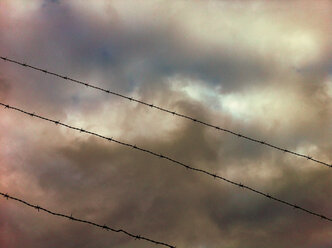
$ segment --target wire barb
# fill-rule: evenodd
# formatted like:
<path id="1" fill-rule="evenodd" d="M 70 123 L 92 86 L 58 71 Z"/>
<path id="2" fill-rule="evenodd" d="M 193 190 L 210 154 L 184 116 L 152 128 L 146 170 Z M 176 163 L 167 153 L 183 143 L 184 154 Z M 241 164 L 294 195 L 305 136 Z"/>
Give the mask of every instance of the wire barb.
<path id="1" fill-rule="evenodd" d="M 217 129 L 219 131 L 225 132 L 229 134 L 237 136 L 246 140 L 252 142 L 269 147 L 276 150 L 282 151 L 291 155 L 299 157 L 306 158 L 311 161 L 328 167 L 332 169 L 332 164 L 315 159 L 311 157 L 309 159 L 306 155 L 292 151 L 286 149 L 272 144 L 273 143 L 264 142 L 257 139 L 246 136 L 228 129 L 222 128 L 204 121 L 193 118 L 193 117 L 182 114 L 177 113 L 168 109 L 152 104 L 130 97 L 121 94 L 114 91 L 104 89 L 95 85 L 89 84 L 89 83 L 70 78 L 66 76 L 52 72 L 50 72 L 44 69 L 24 63 L 20 62 L 16 60 L 1 56 L 4 62 L 9 62 L 26 67 L 27 68 L 43 72 L 47 74 L 55 76 L 66 80 L 70 82 L 78 84 L 83 85 L 92 89 L 101 91 L 116 96 L 126 99 L 132 102 L 135 102 L 158 110 L 164 112 L 183 118 L 208 127 Z"/>
<path id="2" fill-rule="evenodd" d="M 145 237 L 138 235 L 133 234 L 127 231 L 120 229 L 114 229 L 109 227 L 105 225 L 101 225 L 97 223 L 81 219 L 75 218 L 71 215 L 69 216 L 61 213 L 55 212 L 39 206 L 40 205 L 34 205 L 23 200 L 9 195 L 5 193 L 0 192 L 0 196 L 1 195 L 8 200 L 9 199 L 19 202 L 29 207 L 37 209 L 38 212 L 42 211 L 48 214 L 68 219 L 72 221 L 83 223 L 90 225 L 109 231 L 120 233 L 122 233 L 135 239 L 142 240 L 144 240 L 148 242 L 156 244 L 156 245 L 160 245 L 171 248 L 175 248 L 175 246 L 162 242 L 150 239 L 150 238 Z"/>
<path id="3" fill-rule="evenodd" d="M 215 175 L 208 171 L 190 166 L 190 165 L 183 163 L 168 156 L 162 155 L 164 159 L 165 159 L 177 165 L 196 172 L 199 173 L 204 174 L 213 178 L 219 179 L 231 184 L 244 188 L 252 192 L 285 205 L 292 207 L 297 206 L 294 204 L 275 197 L 269 196 L 265 193 L 248 186 L 236 182 L 228 179 L 224 177 Z M 97 133 L 89 131 L 73 126 L 61 122 L 57 123 L 62 126 L 72 130 L 79 131 L 83 130 L 87 134 L 89 134 L 103 139 L 109 141 L 122 145 L 122 146 L 131 147 L 143 152 L 147 153 L 156 157 L 160 157 L 161 155 L 157 153 L 132 144 L 123 142 L 112 138 L 107 137 Z M 298 209 L 311 215 L 321 217 L 322 215 L 302 207 L 298 207 Z M 18 112 L 22 113 L 26 115 L 30 115 L 30 112 L 17 108 L 18 107 L 9 106 L 9 108 Z M 45 121 L 51 122 L 55 122 L 55 120 L 42 116 L 35 114 L 35 117 Z M 325 220 L 332 222 L 332 218 L 325 217 Z M 8 105 L 0 102 L 0 105 L 6 106 Z"/>

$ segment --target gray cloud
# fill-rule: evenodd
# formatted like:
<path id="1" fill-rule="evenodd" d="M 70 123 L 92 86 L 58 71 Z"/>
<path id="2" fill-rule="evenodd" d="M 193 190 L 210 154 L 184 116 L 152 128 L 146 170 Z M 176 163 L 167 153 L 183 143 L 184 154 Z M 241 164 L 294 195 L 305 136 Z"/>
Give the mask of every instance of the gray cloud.
<path id="1" fill-rule="evenodd" d="M 198 11 L 193 2 L 178 10 L 183 16 L 170 13 L 178 7 L 166 4 L 165 11 L 137 9 L 134 15 L 126 15 L 116 2 L 108 5 L 106 12 L 96 14 L 92 8 L 87 10 L 71 1 L 58 3 L 45 3 L 29 13 L 27 5 L 22 15 L 1 17 L 0 29 L 6 34 L 0 42 L 0 52 L 52 70 L 136 96 L 141 99 L 261 139 L 312 155 L 325 161 L 331 161 L 331 97 L 327 92 L 326 79 L 329 74 L 330 58 L 323 51 L 329 51 L 328 39 L 320 33 L 327 17 L 313 13 L 314 38 L 321 42 L 316 50 L 306 32 L 309 28 L 307 22 L 296 12 L 297 22 L 292 19 L 293 10 L 282 7 L 279 14 L 271 14 L 268 7 L 251 12 L 243 9 L 226 8 L 229 20 L 244 26 L 259 15 L 264 23 L 254 22 L 235 43 L 229 43 L 227 34 L 215 33 L 215 43 L 209 43 L 209 33 L 202 32 L 202 39 L 194 39 L 196 30 L 192 30 L 183 24 L 195 16 L 204 23 L 204 11 Z M 2 132 L 0 138 L 0 187 L 9 193 L 60 212 L 121 228 L 182 247 L 230 247 L 234 248 L 281 247 L 331 247 L 331 230 L 328 223 L 222 182 L 177 167 L 163 160 L 93 138 L 78 134 L 38 121 L 8 112 L 0 111 Z M 89 129 L 165 154 L 197 167 L 212 171 L 315 211 L 328 215 L 331 209 L 331 180 L 326 168 L 189 122 L 83 88 L 74 86 L 57 79 L 1 62 L 0 98 L 27 109 Z M 24 247 L 105 247 L 125 248 L 134 247 L 155 247 L 150 244 L 46 215 L 0 198 L 0 246 L 11 248 Z M 172 76 L 179 76 L 204 86 L 216 95 L 216 100 L 198 100 L 172 86 Z M 212 103 L 235 93 L 233 111 L 211 107 Z M 258 97 L 253 97 L 245 102 L 252 117 L 249 121 L 236 115 L 237 104 L 258 92 Z M 292 34 L 287 28 L 305 32 L 291 40 L 271 42 L 282 33 Z M 315 59 L 282 58 L 286 53 L 299 55 L 311 49 L 317 52 Z M 298 54 L 296 48 L 290 49 L 293 43 L 306 50 Z M 273 18 L 278 19 L 281 26 L 274 27 Z M 261 32 L 261 37 L 251 38 Z"/>
<path id="2" fill-rule="evenodd" d="M 2 99 L 6 99 L 4 98 L 9 94 L 10 90 L 10 84 L 5 79 L 1 78 L 0 81 L 0 96 Z"/>
<path id="3" fill-rule="evenodd" d="M 94 221 L 105 222 L 117 227 L 125 227 L 134 232 L 165 240 L 170 240 L 183 247 L 195 247 L 202 244 L 212 247 L 226 246 L 247 247 L 263 246 L 269 242 L 272 247 L 287 246 L 297 246 L 310 247 L 314 244 L 327 244 L 328 240 L 314 241 L 310 235 L 301 236 L 305 233 L 318 233 L 328 228 L 326 223 L 291 209 L 221 182 L 217 182 L 206 177 L 187 172 L 168 163 L 141 153 L 104 142 L 94 138 L 90 138 L 84 141 L 75 141 L 68 145 L 59 144 L 43 156 L 35 157 L 32 153 L 28 163 L 35 166 L 26 169 L 29 175 L 34 175 L 32 179 L 43 189 L 47 204 L 66 211 L 71 210 L 75 216 L 86 217 L 93 216 Z M 239 177 L 245 178 L 245 184 L 253 185 L 257 188 L 317 211 L 328 213 L 329 205 L 328 199 L 332 192 L 328 190 L 329 176 L 324 170 L 315 172 L 289 168 L 289 164 L 283 160 L 283 154 L 273 153 L 275 158 L 271 159 L 271 152 L 259 148 L 254 154 L 245 155 L 248 165 L 243 165 L 248 174 Z M 229 150 L 229 144 L 219 145 L 224 136 L 216 138 L 214 133 L 207 133 L 205 128 L 188 123 L 172 134 L 167 142 L 161 139 L 153 141 L 141 138 L 131 141 L 157 151 L 162 151 L 174 157 L 198 167 L 213 170 L 224 170 L 229 167 L 226 156 L 217 157 L 218 152 L 226 150 L 229 157 L 238 158 L 238 149 Z M 125 237 L 105 236 L 90 229 L 71 224 L 65 224 L 65 229 L 58 230 L 55 223 L 54 232 L 58 233 L 58 245 L 65 244 L 69 247 L 79 245 L 83 247 L 112 245 L 117 248 L 131 242 Z M 254 168 L 260 169 L 259 165 L 268 159 L 270 168 L 278 168 L 281 172 L 280 176 L 259 182 L 256 173 L 250 172 Z M 52 235 L 46 233 L 39 242 L 40 247 L 44 246 Z M 186 110 L 190 114 L 194 114 L 191 109 L 196 105 L 187 104 Z M 61 237 L 63 232 L 70 232 L 70 236 Z M 131 119 L 140 118 L 139 114 L 130 116 Z M 300 231 L 297 223 L 304 223 Z M 295 237 L 301 232 L 300 239 Z M 141 247 L 150 247 L 147 243 Z M 318 179 L 321 183 L 314 185 Z M 295 236 L 290 240 L 288 235 Z M 53 161 L 49 161 L 49 157 L 53 157 Z M 129 128 L 123 124 L 124 129 Z M 96 237 L 98 241 L 92 242 Z"/>

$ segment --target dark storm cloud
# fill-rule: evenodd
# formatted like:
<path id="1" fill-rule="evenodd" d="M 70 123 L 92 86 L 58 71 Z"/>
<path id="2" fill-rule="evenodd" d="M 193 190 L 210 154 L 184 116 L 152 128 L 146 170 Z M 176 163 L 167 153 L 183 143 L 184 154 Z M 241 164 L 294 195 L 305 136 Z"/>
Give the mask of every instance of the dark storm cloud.
<path id="1" fill-rule="evenodd" d="M 48 35 L 43 37 L 49 39 L 72 59 L 72 68 L 82 71 L 102 70 L 104 79 L 115 80 L 114 87 L 121 87 L 121 89 L 129 90 L 134 86 L 152 78 L 157 79 L 153 84 L 158 84 L 163 77 L 175 74 L 183 74 L 190 77 L 196 77 L 204 80 L 208 83 L 224 85 L 225 90 L 233 90 L 238 86 L 246 85 L 250 82 L 264 81 L 272 71 L 266 65 L 267 60 L 250 53 L 246 54 L 235 53 L 226 49 L 217 53 L 205 48 L 205 44 L 196 43 L 192 44 L 182 33 L 170 24 L 152 25 L 129 27 L 114 12 L 110 12 L 111 20 L 106 22 L 94 22 L 65 7 L 45 8 L 40 18 L 46 24 Z"/>
<path id="2" fill-rule="evenodd" d="M 276 78 L 281 85 L 287 80 L 273 58 L 245 50 L 237 52 L 227 47 L 220 49 L 207 49 L 205 43 L 189 40 L 181 29 L 177 28 L 174 22 L 152 25 L 147 23 L 143 27 L 139 25 L 132 27 L 127 25 L 114 10 L 109 12 L 110 17 L 107 21 L 98 19 L 92 19 L 80 12 L 64 4 L 45 4 L 36 15 L 30 17 L 26 25 L 26 31 L 21 35 L 20 40 L 9 40 L 3 46 L 11 46 L 14 57 L 31 58 L 31 62 L 37 65 L 44 65 L 49 69 L 81 79 L 89 81 L 107 88 L 128 93 L 141 84 L 154 85 L 163 84 L 165 78 L 178 74 L 190 78 L 202 79 L 202 83 L 213 86 L 218 85 L 222 86 L 223 93 L 238 91 L 244 91 L 248 88 L 259 87 L 269 82 L 271 78 Z M 100 97 L 99 100 L 89 96 L 82 97 L 79 92 L 82 88 L 74 88 L 57 79 L 50 77 L 42 77 L 38 74 L 28 72 L 28 74 L 22 74 L 23 78 L 28 78 L 29 88 L 33 87 L 35 91 L 30 93 L 25 97 L 40 98 L 44 102 L 48 102 L 52 105 L 57 103 L 59 108 L 63 103 L 67 107 L 78 105 L 87 100 L 99 107 L 99 103 L 105 99 Z M 311 73 L 311 80 L 316 82 L 315 73 Z M 24 47 L 19 41 L 24 39 Z M 25 96 L 20 95 L 19 99 Z M 19 70 L 20 74 L 24 72 Z"/>
<path id="3" fill-rule="evenodd" d="M 154 23 L 150 21 L 129 23 L 116 8 L 108 7 L 107 18 L 74 7 L 59 0 L 57 4 L 44 1 L 41 7 L 26 15 L 23 20 L 7 16 L 5 25 L 0 25 L 6 35 L 0 41 L 0 52 L 64 74 L 122 92 L 137 94 L 139 98 L 224 127 L 295 150 L 310 143 L 318 148 L 312 152 L 320 158 L 332 159 L 330 135 L 331 119 L 331 100 L 325 85 L 328 60 L 322 54 L 311 68 L 311 73 L 295 72 L 290 65 L 279 59 L 285 52 L 281 47 L 270 45 L 275 54 L 265 54 L 235 46 L 213 45 L 192 38 L 177 19 Z M 5 130 L 1 134 L 8 142 L 1 142 L 0 165 L 12 173 L 5 178 L 1 173 L 1 187 L 13 194 L 56 211 L 117 227 L 185 248 L 212 247 L 252 248 L 263 247 L 331 247 L 331 227 L 328 223 L 222 182 L 177 167 L 163 160 L 93 138 L 84 138 L 71 132 L 7 112 L 0 112 L 1 117 L 5 115 L 7 122 L 1 123 Z M 216 132 L 190 122 L 176 119 L 143 107 L 124 103 L 87 89 L 67 84 L 60 80 L 2 63 L 6 79 L 11 78 L 10 84 L 0 81 L 0 95 L 11 87 L 9 102 L 56 119 L 75 121 L 77 125 L 116 136 L 120 139 L 170 156 L 196 167 L 212 171 L 315 211 L 329 216 L 332 196 L 330 175 L 327 170 L 304 160 L 298 159 L 226 134 Z M 122 248 L 155 246 L 119 235 L 52 217 L 0 199 L 0 240 L 7 248 L 32 247 L 109 247 Z M 192 99 L 186 94 L 173 89 L 168 79 L 176 75 L 195 80 L 215 91 L 221 85 L 220 97 L 226 97 L 228 93 L 246 93 L 249 88 L 254 93 L 268 86 L 279 94 L 264 107 L 281 112 L 271 116 L 270 112 L 255 116 L 259 109 L 249 109 L 255 118 L 251 121 L 246 121 L 220 109 L 213 110 L 209 104 Z M 294 100 L 287 107 L 292 110 L 277 107 L 290 99 Z M 74 116 L 79 113 L 82 119 L 78 122 Z M 162 19 L 158 12 L 149 14 Z M 261 34 L 268 34 L 269 30 L 263 28 Z M 116 127 L 108 123 L 115 118 Z M 280 92 L 276 90 L 287 86 L 286 90 Z M 264 100 L 264 96 L 250 101 Z M 3 239 L 3 230 L 9 234 Z M 301 68 L 309 68 L 306 62 Z M 6 151 L 11 146 L 12 154 Z M 109 106 L 109 112 L 102 109 Z M 238 19 L 242 16 L 239 8 Z M 279 104 L 275 109 L 273 103 Z"/>
<path id="4" fill-rule="evenodd" d="M 84 216 L 94 213 L 95 220 L 110 223 L 115 226 L 126 227 L 135 232 L 152 236 L 164 240 L 173 240 L 187 248 L 201 243 L 213 247 L 231 244 L 235 234 L 237 246 L 253 247 L 269 242 L 271 247 L 290 244 L 296 246 L 311 247 L 311 236 L 288 240 L 289 232 L 298 231 L 295 224 L 305 220 L 311 224 L 301 228 L 301 232 L 326 230 L 327 224 L 291 209 L 220 182 L 185 171 L 157 158 L 91 138 L 85 141 L 75 142 L 68 146 L 59 146 L 55 162 L 50 162 L 45 159 L 35 158 L 30 163 L 38 166 L 32 169 L 37 172 L 36 177 L 46 194 L 51 194 L 64 209 L 72 209 L 75 215 Z M 325 186 L 329 184 L 329 175 L 322 171 L 313 174 L 287 168 L 287 164 L 281 160 L 281 154 L 267 166 L 272 167 L 281 167 L 282 176 L 267 183 L 257 183 L 255 178 L 248 178 L 246 184 L 255 185 L 284 199 L 290 199 L 297 204 L 306 206 L 311 209 L 327 213 L 331 206 L 328 200 L 332 192 Z M 211 169 L 207 163 L 211 161 L 220 168 L 227 166 L 222 158 L 211 157 L 197 161 L 197 153 L 208 154 L 211 149 L 211 141 L 201 141 L 199 147 L 192 146 L 193 135 L 204 136 L 205 129 L 187 124 L 173 136 L 170 142 L 159 141 L 151 143 L 145 140 L 133 140 L 138 144 L 147 147 L 153 146 L 155 151 L 163 151 L 177 158 L 186 153 L 186 162 L 201 168 Z M 96 247 L 103 247 L 110 242 L 120 247 L 129 240 L 118 237 L 109 238 L 105 237 L 97 242 Z M 81 243 L 82 247 L 89 247 L 91 237 L 91 229 L 80 229 L 85 235 L 87 244 Z M 212 144 L 215 153 L 220 149 L 225 149 Z M 83 235 L 74 232 L 72 238 L 77 241 L 76 235 Z M 237 151 L 229 156 L 237 157 Z M 69 241 L 60 238 L 59 243 Z M 260 163 L 256 159 L 252 158 L 253 163 Z M 321 184 L 314 184 L 319 179 Z M 314 195 L 318 204 L 312 199 Z M 75 229 L 80 227 L 70 226 Z M 203 228 L 206 224 L 209 228 Z M 289 231 L 279 231 L 285 229 Z"/>
<path id="5" fill-rule="evenodd" d="M 117 227 L 124 227 L 136 233 L 147 235 L 162 240 L 171 240 L 182 247 L 191 247 L 203 244 L 216 248 L 222 246 L 247 247 L 264 246 L 268 241 L 271 247 L 277 247 L 281 244 L 308 247 L 317 242 L 311 240 L 311 236 L 289 239 L 289 233 L 306 233 L 313 230 L 317 233 L 327 228 L 327 224 L 303 214 L 286 207 L 221 182 L 192 173 L 156 158 L 93 138 L 73 141 L 69 144 L 56 144 L 49 150 L 37 157 L 32 153 L 27 163 L 35 166 L 25 168 L 32 181 L 37 181 L 43 192 L 45 203 L 59 210 L 70 211 L 76 216 L 89 218 Z M 207 132 L 206 128 L 184 121 L 180 128 L 171 133 L 167 141 L 160 139 L 135 138 L 131 142 L 158 152 L 162 152 L 189 164 L 213 171 L 221 170 L 224 174 L 230 168 L 245 167 L 248 171 L 265 161 L 269 161 L 266 167 L 279 169 L 281 176 L 267 180 L 257 180 L 254 172 L 239 176 L 247 184 L 285 199 L 290 199 L 296 203 L 317 211 L 327 213 L 330 208 L 329 197 L 332 193 L 329 189 L 329 175 L 322 171 L 313 173 L 288 168 L 289 164 L 283 160 L 283 156 L 260 147 L 242 145 L 240 140 L 229 139 L 224 135 L 216 136 L 214 132 Z M 66 224 L 60 230 L 55 223 L 51 228 L 60 238 L 54 240 L 54 244 L 60 245 L 88 247 L 103 247 L 110 245 L 121 247 L 131 241 L 121 236 L 107 236 L 91 229 L 72 224 Z M 203 119 L 210 115 L 204 106 L 189 100 L 178 103 L 182 112 L 192 115 L 199 115 Z M 129 113 L 125 119 L 136 120 L 141 118 L 139 105 L 136 111 Z M 38 241 L 37 246 L 44 247 L 52 236 L 45 231 L 45 235 Z M 240 165 L 228 164 L 231 159 L 235 160 L 240 156 L 247 162 Z M 305 225 L 299 230 L 295 223 L 301 223 L 305 220 L 311 226 Z M 124 132 L 131 127 L 129 123 L 121 126 Z M 151 247 L 147 244 L 140 244 L 132 243 L 136 246 Z M 36 238 L 32 237 L 31 245 L 36 246 Z M 241 155 L 241 151 L 247 149 L 252 151 Z M 252 133 L 258 133 L 258 129 L 253 128 Z M 36 144 L 36 149 L 39 150 L 43 147 Z M 321 183 L 313 188 L 318 179 Z M 56 128 L 53 132 L 61 136 Z M 318 244 L 326 244 L 324 239 Z M 62 235 L 68 231 L 70 236 Z M 63 222 L 54 220 L 58 224 Z M 292 161 L 300 163 L 304 161 Z"/>
<path id="6" fill-rule="evenodd" d="M 207 84 L 222 85 L 224 91 L 232 91 L 245 86 L 264 81 L 272 72 L 266 64 L 266 59 L 250 54 L 235 53 L 226 49 L 218 52 L 205 49 L 205 44 L 191 44 L 180 31 L 175 29 L 172 24 L 156 26 L 151 25 L 131 27 L 126 26 L 120 18 L 112 12 L 110 21 L 98 22 L 72 10 L 64 4 L 47 4 L 38 11 L 38 15 L 32 16 L 26 26 L 26 31 L 21 36 L 20 40 L 9 40 L 4 45 L 13 47 L 12 55 L 19 59 L 29 58 L 29 62 L 46 67 L 52 70 L 84 80 L 92 80 L 90 75 L 96 75 L 99 80 L 95 83 L 114 90 L 129 92 L 142 83 L 162 84 L 163 78 L 178 74 L 201 79 Z M 62 103 L 71 104 L 70 98 L 76 95 L 72 89 L 66 94 L 68 87 L 59 80 L 51 77 L 41 77 L 35 73 L 29 73 L 25 75 L 36 92 L 32 97 L 44 96 L 50 99 L 51 103 Z M 46 80 L 43 84 L 48 90 L 46 91 L 40 82 Z M 63 98 L 54 98 L 54 94 Z M 20 42 L 24 39 L 24 47 Z M 20 68 L 19 74 L 23 73 Z"/>

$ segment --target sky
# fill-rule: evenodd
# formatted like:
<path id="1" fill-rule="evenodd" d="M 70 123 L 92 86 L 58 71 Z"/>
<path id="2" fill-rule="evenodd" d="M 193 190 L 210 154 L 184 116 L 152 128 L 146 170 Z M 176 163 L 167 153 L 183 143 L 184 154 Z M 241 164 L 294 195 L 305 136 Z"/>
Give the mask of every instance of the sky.
<path id="1" fill-rule="evenodd" d="M 84 81 L 250 136 L 331 163 L 332 157 L 332 2 L 327 0 L 278 1 L 238 0 L 176 0 L 96 0 L 92 1 L 72 0 L 0 0 L 0 55 L 15 59 Z M 134 150 L 1 108 L 0 113 L 0 191 L 55 211 L 122 229 L 183 248 L 332 248 L 332 224 L 229 184 L 180 168 L 168 162 Z M 322 214 L 332 217 L 332 169 L 307 160 L 292 156 L 138 104 L 12 64 L 0 60 L 0 101 L 44 116 L 146 148 L 199 168 L 210 171 Z M 0 198 L 0 247 L 8 248 L 77 247 L 148 248 L 156 246 L 149 243 L 45 214 L 12 201 Z"/>

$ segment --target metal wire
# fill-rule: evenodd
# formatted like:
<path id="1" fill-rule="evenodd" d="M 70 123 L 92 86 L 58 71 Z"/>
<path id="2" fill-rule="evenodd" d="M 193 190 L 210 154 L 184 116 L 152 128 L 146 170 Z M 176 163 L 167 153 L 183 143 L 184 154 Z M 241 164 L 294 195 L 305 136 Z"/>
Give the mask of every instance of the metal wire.
<path id="1" fill-rule="evenodd" d="M 134 145 L 127 143 L 108 137 L 104 136 L 100 134 L 66 124 L 62 122 L 47 118 L 39 115 L 35 113 L 28 112 L 26 111 L 0 102 L 0 106 L 4 106 L 5 108 L 14 110 L 22 113 L 29 116 L 34 117 L 71 129 L 94 136 L 131 148 L 141 151 L 160 158 L 160 159 L 164 159 L 169 161 L 175 164 L 185 168 L 199 173 L 204 174 L 215 179 L 222 180 L 226 182 L 239 187 L 250 191 L 272 200 L 276 201 L 283 204 L 302 211 L 308 214 L 319 217 L 325 220 L 332 222 L 332 219 L 323 215 L 304 208 L 297 205 L 289 202 L 270 195 L 270 194 L 262 192 L 253 188 L 237 182 L 230 180 L 215 173 L 210 172 L 202 169 L 196 168 L 165 155 Z"/>
<path id="2" fill-rule="evenodd" d="M 122 229 L 117 229 L 110 227 L 106 225 L 102 225 L 97 223 L 86 220 L 80 219 L 78 218 L 60 213 L 54 212 L 38 205 L 34 205 L 23 200 L 9 195 L 6 193 L 0 192 L 0 195 L 7 199 L 7 200 L 10 199 L 21 203 L 32 208 L 36 209 L 38 212 L 41 211 L 45 212 L 52 215 L 68 219 L 72 221 L 83 223 L 97 227 L 103 229 L 107 231 L 110 231 L 118 233 L 122 233 L 133 238 L 137 240 L 143 240 L 159 245 L 165 246 L 171 248 L 175 248 L 175 246 L 162 242 L 151 239 L 140 235 L 136 235 Z"/>
<path id="3" fill-rule="evenodd" d="M 213 128 L 219 131 L 225 132 L 246 140 L 266 146 L 298 157 L 301 157 L 319 164 L 332 168 L 332 164 L 319 160 L 307 155 L 292 151 L 265 141 L 256 139 L 228 129 L 217 126 L 195 118 L 190 116 L 175 112 L 159 106 L 136 99 L 125 95 L 90 84 L 86 82 L 81 81 L 56 73 L 37 67 L 11 59 L 6 57 L 0 56 L 3 61 L 9 62 L 28 68 L 32 69 L 51 75 L 64 79 L 68 81 L 94 89 L 102 92 L 120 97 L 124 99 L 144 105 L 172 115 L 180 117 L 194 122 L 208 127 Z"/>

